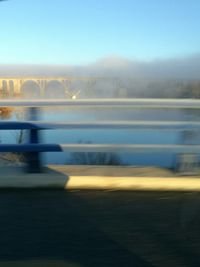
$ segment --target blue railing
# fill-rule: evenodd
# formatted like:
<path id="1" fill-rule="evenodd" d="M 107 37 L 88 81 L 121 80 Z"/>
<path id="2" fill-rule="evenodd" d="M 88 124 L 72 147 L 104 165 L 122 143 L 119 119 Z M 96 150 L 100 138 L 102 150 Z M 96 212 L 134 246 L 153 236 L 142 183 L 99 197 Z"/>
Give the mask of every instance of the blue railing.
<path id="1" fill-rule="evenodd" d="M 158 109 L 200 109 L 200 100 L 188 99 L 94 99 L 64 100 L 56 99 L 58 100 L 0 100 L 0 107 L 25 107 L 29 109 L 29 116 L 30 120 L 24 121 L 0 121 L 0 130 L 17 130 L 21 129 L 29 131 L 29 142 L 25 144 L 0 144 L 0 152 L 12 152 L 27 153 L 28 172 L 41 172 L 40 156 L 39 152 L 61 152 L 61 151 L 76 152 L 151 152 L 155 153 L 160 152 L 187 153 L 200 153 L 200 145 L 175 145 L 129 144 L 46 144 L 40 143 L 39 135 L 39 131 L 50 129 L 94 129 L 142 129 L 140 128 L 180 131 L 193 129 L 194 130 L 200 130 L 200 123 L 195 121 L 191 122 L 185 121 L 108 121 L 101 122 L 95 121 L 65 122 L 50 122 L 38 121 L 39 119 L 37 112 L 39 107 L 71 106 L 92 107 L 122 107 Z"/>

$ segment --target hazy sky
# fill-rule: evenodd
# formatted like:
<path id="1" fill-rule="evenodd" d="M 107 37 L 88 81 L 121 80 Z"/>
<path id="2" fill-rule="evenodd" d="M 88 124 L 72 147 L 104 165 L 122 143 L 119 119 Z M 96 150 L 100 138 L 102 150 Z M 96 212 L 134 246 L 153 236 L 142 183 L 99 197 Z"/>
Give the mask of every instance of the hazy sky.
<path id="1" fill-rule="evenodd" d="M 4 2 L 0 2 L 0 23 L 1 27 L 0 36 L 0 64 L 22 64 L 26 63 L 31 64 L 86 64 L 108 55 L 118 55 L 132 59 L 147 60 L 176 57 L 199 53 L 200 49 L 200 0 L 9 0 Z"/>

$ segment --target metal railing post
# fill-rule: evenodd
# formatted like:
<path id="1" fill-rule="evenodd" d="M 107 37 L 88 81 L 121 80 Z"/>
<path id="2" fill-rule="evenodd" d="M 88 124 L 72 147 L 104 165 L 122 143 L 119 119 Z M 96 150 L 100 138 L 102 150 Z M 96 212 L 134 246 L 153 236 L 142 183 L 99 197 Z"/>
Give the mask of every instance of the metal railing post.
<path id="1" fill-rule="evenodd" d="M 27 172 L 30 173 L 38 173 L 42 172 L 41 161 L 40 156 L 40 152 L 30 152 L 28 153 L 27 154 Z M 29 143 L 32 144 L 38 144 L 40 140 L 39 139 L 39 130 L 35 129 L 31 129 L 30 131 L 29 129 Z M 39 113 L 38 108 L 34 107 L 30 107 L 28 113 L 29 111 L 29 119 L 33 121 L 35 121 L 39 118 L 38 113 Z"/>

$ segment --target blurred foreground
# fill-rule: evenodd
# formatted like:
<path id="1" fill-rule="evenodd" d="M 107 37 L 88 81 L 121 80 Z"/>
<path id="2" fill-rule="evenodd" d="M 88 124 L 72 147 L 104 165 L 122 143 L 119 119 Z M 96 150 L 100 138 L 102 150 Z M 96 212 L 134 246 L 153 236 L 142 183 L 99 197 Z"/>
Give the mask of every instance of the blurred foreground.
<path id="1" fill-rule="evenodd" d="M 139 266 L 172 266 L 200 266 L 199 254 L 200 238 L 200 230 L 199 226 L 200 220 L 200 195 L 196 193 L 132 192 L 78 191 L 1 191 L 0 198 L 0 209 L 1 213 L 0 228 L 0 266 L 89 266 Z"/>

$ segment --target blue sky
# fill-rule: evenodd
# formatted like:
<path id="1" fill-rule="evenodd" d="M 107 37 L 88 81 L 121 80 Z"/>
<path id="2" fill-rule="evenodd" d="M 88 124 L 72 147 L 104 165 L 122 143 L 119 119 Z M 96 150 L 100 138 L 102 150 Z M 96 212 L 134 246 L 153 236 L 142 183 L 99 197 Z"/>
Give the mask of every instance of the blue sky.
<path id="1" fill-rule="evenodd" d="M 9 0 L 4 2 L 0 2 L 0 23 L 1 27 L 0 36 L 0 64 L 68 64 L 78 65 L 91 63 L 103 57 L 111 55 L 117 55 L 135 60 L 152 60 L 186 56 L 200 53 L 200 0 Z"/>

